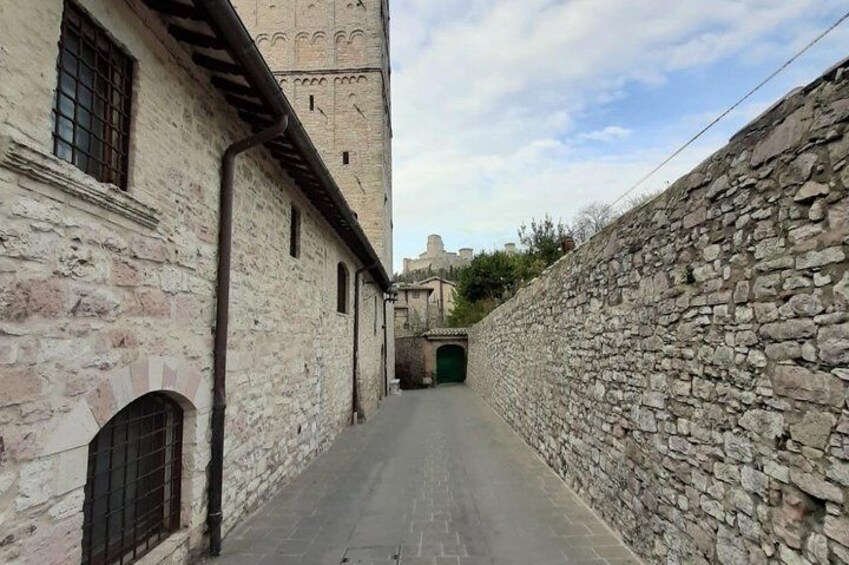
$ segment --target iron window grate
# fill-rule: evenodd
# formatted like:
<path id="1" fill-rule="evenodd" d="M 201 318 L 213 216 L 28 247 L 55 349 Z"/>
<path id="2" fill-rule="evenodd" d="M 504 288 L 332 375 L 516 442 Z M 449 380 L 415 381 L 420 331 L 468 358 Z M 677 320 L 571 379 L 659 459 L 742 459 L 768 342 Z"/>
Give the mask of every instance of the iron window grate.
<path id="1" fill-rule="evenodd" d="M 104 565 L 133 563 L 179 527 L 182 441 L 182 410 L 175 402 L 161 394 L 150 394 L 131 403 L 104 426 L 89 445 L 88 473 L 85 492 L 82 558 L 82 565 Z"/>
<path id="2" fill-rule="evenodd" d="M 93 20 L 72 2 L 65 1 L 57 65 L 58 81 L 53 110 L 54 118 L 53 147 L 54 155 L 72 164 L 102 182 L 112 183 L 123 189 L 127 189 L 129 140 L 133 62 Z"/>
<path id="3" fill-rule="evenodd" d="M 299 209 L 292 205 L 290 212 L 290 247 L 289 252 L 291 257 L 296 258 L 300 257 L 301 233 L 301 214 Z"/>
<path id="4" fill-rule="evenodd" d="M 342 313 L 348 313 L 348 271 L 346 265 L 340 261 L 337 266 L 337 312 Z"/>

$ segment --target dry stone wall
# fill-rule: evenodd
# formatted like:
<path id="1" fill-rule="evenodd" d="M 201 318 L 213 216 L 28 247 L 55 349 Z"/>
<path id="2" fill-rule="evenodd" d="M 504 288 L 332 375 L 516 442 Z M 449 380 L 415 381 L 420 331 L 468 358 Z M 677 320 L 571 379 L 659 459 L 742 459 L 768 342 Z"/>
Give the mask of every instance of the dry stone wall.
<path id="1" fill-rule="evenodd" d="M 730 143 L 656 199 L 628 213 L 582 247 L 560 261 L 471 330 L 469 384 L 482 394 L 546 461 L 651 563 L 849 563 L 849 208 L 849 77 L 840 67 L 804 89 L 792 93 L 734 137 Z"/>

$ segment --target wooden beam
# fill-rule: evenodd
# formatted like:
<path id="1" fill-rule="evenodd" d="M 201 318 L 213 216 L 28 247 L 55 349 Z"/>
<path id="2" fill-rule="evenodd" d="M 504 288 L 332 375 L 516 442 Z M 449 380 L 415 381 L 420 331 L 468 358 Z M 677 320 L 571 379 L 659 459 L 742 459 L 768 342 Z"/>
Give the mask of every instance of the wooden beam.
<path id="1" fill-rule="evenodd" d="M 202 33 L 193 31 L 177 25 L 172 24 L 168 26 L 169 33 L 177 40 L 183 42 L 199 47 L 218 50 L 222 50 L 226 49 L 226 44 L 217 37 Z"/>
<path id="2" fill-rule="evenodd" d="M 241 84 L 219 76 L 212 76 L 211 81 L 212 85 L 219 89 L 229 93 L 246 96 L 256 97 L 256 93 L 251 86 Z"/>
<path id="3" fill-rule="evenodd" d="M 192 55 L 192 60 L 197 64 L 211 71 L 235 75 L 243 75 L 243 70 L 239 65 L 197 53 Z"/>
<path id="4" fill-rule="evenodd" d="M 256 114 L 266 116 L 270 116 L 268 109 L 260 103 L 255 103 L 240 97 L 232 95 L 225 95 L 225 99 L 232 105 L 242 110 Z"/>
<path id="5" fill-rule="evenodd" d="M 151 9 L 167 15 L 173 16 L 178 18 L 194 20 L 198 21 L 205 20 L 204 12 L 197 8 L 196 6 L 184 4 L 170 0 L 144 0 L 146 5 Z"/>

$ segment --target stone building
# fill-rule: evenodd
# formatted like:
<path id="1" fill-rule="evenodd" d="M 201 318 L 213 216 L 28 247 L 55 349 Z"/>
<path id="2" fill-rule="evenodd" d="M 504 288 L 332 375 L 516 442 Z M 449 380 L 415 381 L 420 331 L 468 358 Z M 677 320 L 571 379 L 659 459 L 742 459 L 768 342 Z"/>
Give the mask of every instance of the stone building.
<path id="1" fill-rule="evenodd" d="M 431 270 L 447 270 L 451 268 L 459 269 L 469 264 L 473 257 L 473 250 L 469 248 L 463 248 L 456 252 L 446 252 L 441 235 L 433 234 L 428 236 L 426 252 L 421 253 L 416 259 L 404 258 L 403 263 L 403 273 L 409 273 L 414 271 Z"/>
<path id="2" fill-rule="evenodd" d="M 402 334 L 416 333 L 427 329 L 444 327 L 447 319 L 454 307 L 456 292 L 456 284 L 440 277 L 431 277 L 422 281 L 414 283 L 396 283 L 397 297 L 394 306 L 396 331 Z"/>
<path id="3" fill-rule="evenodd" d="M 387 272 L 392 268 L 392 195 L 389 36 L 389 0 L 234 0 L 233 4 L 253 36 L 275 77 L 301 118 L 312 139 L 355 213 L 367 236 L 381 257 Z"/>
<path id="4" fill-rule="evenodd" d="M 456 284 L 441 277 L 433 276 L 418 282 L 419 285 L 433 289 L 433 291 L 430 295 L 431 327 L 443 327 L 448 317 L 453 312 L 456 296 Z"/>
<path id="5" fill-rule="evenodd" d="M 470 330 L 468 382 L 650 564 L 848 564 L 849 555 L 849 59 L 805 87 L 795 90 L 735 135 L 729 143 L 657 197 L 628 212 L 561 260 Z"/>
<path id="6" fill-rule="evenodd" d="M 391 355 L 382 312 L 390 282 L 381 262 L 392 250 L 370 243 L 375 221 L 361 228 L 340 190 L 305 128 L 283 93 L 227 0 L 181 3 L 146 0 L 46 0 L 0 3 L 0 485 L 0 563 L 110 563 L 129 552 L 141 563 L 180 563 L 207 550 L 223 514 L 223 534 L 306 467 L 352 421 L 352 413 L 372 414 L 386 390 Z M 232 241 L 225 236 L 229 187 L 233 186 Z M 371 145 L 351 142 L 352 153 L 375 150 Z M 232 251 L 231 268 L 226 267 L 226 248 Z"/>

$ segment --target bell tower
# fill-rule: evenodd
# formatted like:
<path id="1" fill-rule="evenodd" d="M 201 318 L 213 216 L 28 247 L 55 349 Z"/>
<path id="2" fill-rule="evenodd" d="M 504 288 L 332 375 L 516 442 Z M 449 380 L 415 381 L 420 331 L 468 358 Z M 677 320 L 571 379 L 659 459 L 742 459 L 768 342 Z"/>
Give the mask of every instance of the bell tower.
<path id="1" fill-rule="evenodd" d="M 382 260 L 388 273 L 392 273 L 392 212 L 391 127 L 388 0 L 233 0 L 233 4 L 251 33 L 282 89 L 292 104 L 349 204 L 357 215 L 364 232 Z"/>

